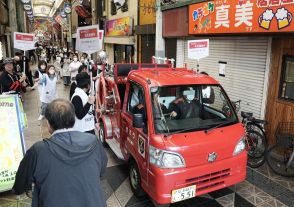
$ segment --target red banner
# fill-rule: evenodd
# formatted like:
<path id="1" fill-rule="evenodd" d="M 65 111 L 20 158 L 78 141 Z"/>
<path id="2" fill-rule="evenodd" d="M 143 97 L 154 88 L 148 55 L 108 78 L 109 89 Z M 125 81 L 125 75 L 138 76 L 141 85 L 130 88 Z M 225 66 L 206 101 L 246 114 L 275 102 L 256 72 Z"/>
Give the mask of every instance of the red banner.
<path id="1" fill-rule="evenodd" d="M 28 35 L 16 34 L 16 40 L 29 41 L 34 41 L 34 36 L 32 35 Z"/>
<path id="2" fill-rule="evenodd" d="M 87 30 L 82 30 L 78 31 L 80 32 L 80 38 L 82 39 L 89 38 L 93 38 L 98 37 L 97 33 L 97 29 L 85 29 Z"/>

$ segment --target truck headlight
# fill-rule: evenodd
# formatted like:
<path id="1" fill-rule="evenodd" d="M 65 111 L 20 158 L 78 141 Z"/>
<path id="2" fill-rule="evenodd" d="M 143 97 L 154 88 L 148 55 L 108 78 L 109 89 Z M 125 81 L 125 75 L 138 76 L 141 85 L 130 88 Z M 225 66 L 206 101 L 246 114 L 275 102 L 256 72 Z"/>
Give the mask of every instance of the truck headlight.
<path id="1" fill-rule="evenodd" d="M 183 158 L 180 154 L 173 152 L 162 150 L 156 148 L 150 145 L 149 150 L 149 159 L 150 163 L 155 165 L 160 168 L 180 168 L 185 167 L 185 163 Z"/>
<path id="2" fill-rule="evenodd" d="M 237 144 L 234 150 L 233 155 L 234 156 L 238 155 L 239 154 L 243 151 L 244 151 L 246 146 L 245 143 L 245 139 L 246 138 L 242 137 Z"/>

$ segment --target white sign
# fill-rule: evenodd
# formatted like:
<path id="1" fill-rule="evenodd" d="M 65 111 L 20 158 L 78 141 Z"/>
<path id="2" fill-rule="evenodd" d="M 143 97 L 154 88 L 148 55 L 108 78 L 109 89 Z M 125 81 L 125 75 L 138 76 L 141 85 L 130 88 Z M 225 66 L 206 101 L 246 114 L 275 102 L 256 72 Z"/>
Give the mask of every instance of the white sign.
<path id="1" fill-rule="evenodd" d="M 220 60 L 219 65 L 219 75 L 225 77 L 226 71 L 226 67 L 227 63 L 225 62 L 221 62 Z"/>
<path id="2" fill-rule="evenodd" d="M 97 25 L 92 25 L 94 26 L 79 27 L 77 30 L 76 45 L 76 49 L 81 52 L 88 53 L 86 54 L 91 54 L 99 51 L 102 50 L 103 44 L 104 30 L 99 30 L 99 26 Z"/>
<path id="3" fill-rule="evenodd" d="M 35 38 L 34 34 L 24 33 L 22 33 L 14 32 L 14 48 L 22 50 L 30 50 L 35 49 Z"/>
<path id="4" fill-rule="evenodd" d="M 209 56 L 209 39 L 204 39 L 200 40 L 194 40 L 188 41 L 188 58 L 190 59 L 194 59 L 198 60 L 205 57 Z"/>

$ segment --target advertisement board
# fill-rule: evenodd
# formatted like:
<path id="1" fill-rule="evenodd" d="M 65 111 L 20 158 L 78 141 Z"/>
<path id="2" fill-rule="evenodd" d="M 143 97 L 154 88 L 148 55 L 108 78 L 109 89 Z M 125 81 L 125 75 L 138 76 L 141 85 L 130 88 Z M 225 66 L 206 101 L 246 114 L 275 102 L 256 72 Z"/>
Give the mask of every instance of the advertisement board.
<path id="1" fill-rule="evenodd" d="M 104 31 L 103 30 L 99 30 L 99 26 L 98 25 L 95 25 L 91 26 L 81 27 L 77 28 L 76 47 L 77 50 L 84 53 L 91 54 L 99 51 L 102 50 L 103 44 Z"/>
<path id="2" fill-rule="evenodd" d="M 294 31 L 294 24 L 293 20 L 294 8 L 294 0 L 234 0 L 230 1 L 226 0 L 219 0 L 215 1 L 208 1 L 206 2 L 193 4 L 189 6 L 189 34 L 200 34 L 245 33 L 269 33 L 292 32 Z"/>
<path id="3" fill-rule="evenodd" d="M 34 34 L 24 33 L 14 32 L 14 48 L 22 50 L 30 50 L 35 49 L 35 38 Z"/>
<path id="4" fill-rule="evenodd" d="M 117 19 L 106 21 L 106 36 L 127 36 L 132 35 L 132 29 L 133 23 L 132 18 L 128 17 L 124 17 L 124 18 Z"/>
<path id="5" fill-rule="evenodd" d="M 16 172 L 25 152 L 24 138 L 23 134 L 23 130 L 26 124 L 26 121 L 21 102 L 17 95 L 5 96 L 0 95 L 0 158 L 0 192 L 6 191 L 11 189 L 14 183 Z"/>

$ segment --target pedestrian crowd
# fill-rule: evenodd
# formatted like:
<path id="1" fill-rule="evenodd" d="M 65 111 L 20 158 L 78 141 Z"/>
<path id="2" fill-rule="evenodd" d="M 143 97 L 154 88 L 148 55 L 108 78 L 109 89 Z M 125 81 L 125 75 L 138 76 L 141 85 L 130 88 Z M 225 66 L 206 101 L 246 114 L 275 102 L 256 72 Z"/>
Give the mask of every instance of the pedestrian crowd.
<path id="1" fill-rule="evenodd" d="M 26 153 L 18 169 L 13 189 L 14 193 L 18 195 L 23 193 L 32 194 L 32 207 L 53 207 L 69 206 L 73 207 L 84 206 L 107 206 L 100 185 L 100 177 L 105 173 L 107 162 L 107 157 L 99 139 L 95 136 L 95 120 L 94 116 L 95 92 L 94 83 L 99 77 L 101 66 L 101 61 L 95 63 L 89 60 L 87 54 L 79 55 L 68 50 L 51 45 L 46 47 L 38 45 L 36 49 L 29 57 L 20 52 L 16 52 L 14 58 L 5 58 L 0 63 L 0 94 L 17 94 L 22 98 L 23 93 L 30 93 L 30 91 L 37 89 L 39 94 L 40 106 L 40 113 L 38 120 L 46 119 L 48 123 L 48 127 L 51 137 L 35 143 Z M 70 87 L 69 100 L 58 98 L 57 84 L 63 81 L 64 87 Z M 31 63 L 37 63 L 35 69 Z"/>

